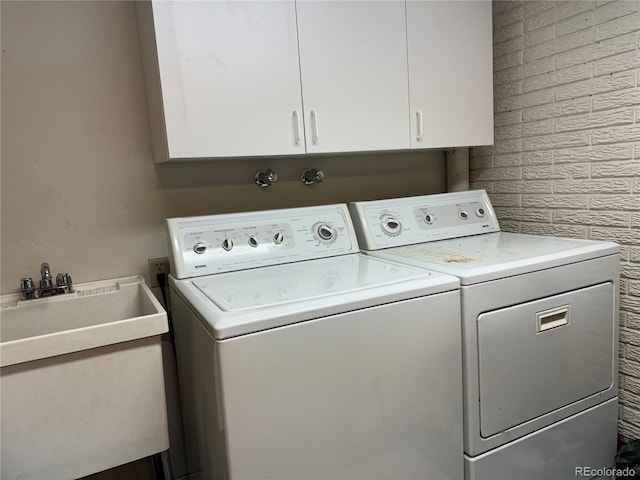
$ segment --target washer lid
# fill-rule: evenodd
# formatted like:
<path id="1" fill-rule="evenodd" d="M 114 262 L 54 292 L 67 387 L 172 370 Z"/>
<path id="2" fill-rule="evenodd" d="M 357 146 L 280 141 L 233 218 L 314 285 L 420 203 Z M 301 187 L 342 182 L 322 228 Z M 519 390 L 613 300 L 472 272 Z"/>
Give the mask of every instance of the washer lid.
<path id="1" fill-rule="evenodd" d="M 586 260 L 606 255 L 619 253 L 619 245 L 611 242 L 605 242 L 500 232 L 386 249 L 378 252 L 382 257 L 454 275 L 460 278 L 462 286 L 482 282 Z"/>
<path id="2" fill-rule="evenodd" d="M 169 277 L 172 290 L 186 301 L 213 338 L 222 340 L 307 321 L 372 307 L 388 307 L 389 317 L 389 328 L 396 328 L 393 305 L 398 302 L 439 294 L 459 296 L 460 282 L 456 277 L 356 253 L 347 255 L 214 275 L 197 279 L 177 279 Z M 427 311 L 423 314 L 425 321 L 440 313 Z"/>
<path id="3" fill-rule="evenodd" d="M 237 312 L 298 302 L 303 302 L 334 295 L 350 293 L 439 274 L 358 254 L 357 254 L 308 261 L 221 274 L 192 280 L 193 285 L 212 301 L 221 310 L 229 312 Z"/>

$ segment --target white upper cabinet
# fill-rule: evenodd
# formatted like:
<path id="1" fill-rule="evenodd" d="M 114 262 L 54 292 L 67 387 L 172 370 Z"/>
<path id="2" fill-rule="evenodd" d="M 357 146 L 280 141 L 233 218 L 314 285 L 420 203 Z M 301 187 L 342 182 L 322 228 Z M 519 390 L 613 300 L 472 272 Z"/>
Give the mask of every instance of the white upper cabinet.
<path id="1" fill-rule="evenodd" d="M 156 1 L 139 3 L 141 37 L 145 54 L 155 50 L 156 58 L 144 58 L 148 93 L 161 96 L 150 101 L 161 105 L 161 110 L 151 114 L 154 143 L 162 134 L 166 135 L 166 152 L 154 151 L 156 160 L 305 153 L 295 11 L 295 3 L 286 1 Z M 155 40 L 155 49 L 144 48 Z"/>
<path id="2" fill-rule="evenodd" d="M 405 2 L 399 1 L 344 1 L 297 1 L 297 14 L 302 85 L 305 115 L 305 133 L 307 152 L 346 152 L 409 148 L 408 82 L 407 63 Z"/>
<path id="3" fill-rule="evenodd" d="M 492 28 L 491 1 L 374 0 L 194 1 L 151 0 L 137 3 L 154 157 L 157 162 L 170 160 L 411 149 L 485 145 L 493 143 Z"/>
<path id="4" fill-rule="evenodd" d="M 493 105 L 492 28 L 491 1 L 407 1 L 407 32 L 412 148 L 433 148 L 493 144 Z"/>

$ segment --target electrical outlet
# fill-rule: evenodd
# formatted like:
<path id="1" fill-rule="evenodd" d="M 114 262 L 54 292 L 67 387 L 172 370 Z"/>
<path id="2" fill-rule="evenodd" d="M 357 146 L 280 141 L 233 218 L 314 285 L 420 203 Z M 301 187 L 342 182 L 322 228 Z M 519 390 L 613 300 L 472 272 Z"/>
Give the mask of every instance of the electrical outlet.
<path id="1" fill-rule="evenodd" d="M 168 257 L 148 257 L 148 262 L 150 282 L 150 288 L 159 287 L 157 278 L 157 274 L 162 273 L 168 275 L 170 271 L 169 262 Z"/>

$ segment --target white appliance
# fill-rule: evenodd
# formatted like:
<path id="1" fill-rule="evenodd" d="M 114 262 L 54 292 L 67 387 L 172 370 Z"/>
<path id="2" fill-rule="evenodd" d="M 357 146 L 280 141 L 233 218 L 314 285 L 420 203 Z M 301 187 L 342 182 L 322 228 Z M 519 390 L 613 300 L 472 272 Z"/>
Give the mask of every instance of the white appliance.
<path id="1" fill-rule="evenodd" d="M 282 210 L 168 219 L 171 270 L 170 285 L 189 470 L 194 478 L 306 480 L 369 479 L 441 479 L 460 480 L 463 474 L 462 384 L 459 282 L 456 277 L 361 255 L 346 204 Z"/>
<path id="2" fill-rule="evenodd" d="M 501 232 L 494 210 L 485 191 L 472 191 L 356 203 L 349 205 L 362 249 L 373 256 L 455 275 L 461 280 L 461 313 L 463 342 L 465 453 L 465 479 L 470 480 L 541 480 L 576 478 L 576 467 L 611 467 L 614 462 L 617 426 L 617 365 L 619 245 L 612 243 Z"/>

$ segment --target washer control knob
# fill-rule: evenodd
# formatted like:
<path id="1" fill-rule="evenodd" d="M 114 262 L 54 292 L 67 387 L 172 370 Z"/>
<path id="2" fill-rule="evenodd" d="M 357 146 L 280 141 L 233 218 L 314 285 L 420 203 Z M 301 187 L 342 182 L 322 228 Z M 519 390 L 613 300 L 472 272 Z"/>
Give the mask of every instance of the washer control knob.
<path id="1" fill-rule="evenodd" d="M 435 219 L 433 215 L 431 214 L 426 214 L 424 218 L 424 220 L 427 224 L 432 225 Z"/>
<path id="2" fill-rule="evenodd" d="M 193 247 L 193 251 L 197 254 L 204 254 L 206 251 L 207 247 L 205 243 L 200 241 L 198 241 Z"/>
<path id="3" fill-rule="evenodd" d="M 284 234 L 282 232 L 278 232 L 274 235 L 273 240 L 275 244 L 280 244 L 283 242 L 284 238 Z"/>
<path id="4" fill-rule="evenodd" d="M 234 245 L 233 242 L 230 238 L 225 238 L 222 242 L 222 248 L 226 251 L 231 251 Z"/>
<path id="5" fill-rule="evenodd" d="M 336 232 L 334 228 L 328 224 L 322 223 L 316 228 L 316 232 L 319 238 L 325 242 L 329 242 L 335 239 L 336 235 Z"/>
<path id="6" fill-rule="evenodd" d="M 254 236 L 249 237 L 248 242 L 249 245 L 254 248 L 258 246 L 259 244 L 259 242 L 257 236 L 254 235 Z"/>
<path id="7" fill-rule="evenodd" d="M 402 225 L 401 222 L 391 215 L 386 215 L 381 218 L 381 227 L 384 233 L 388 235 L 395 236 L 401 233 L 402 229 Z"/>
<path id="8" fill-rule="evenodd" d="M 463 220 L 467 220 L 469 217 L 468 213 L 465 211 L 460 211 L 458 214 L 459 217 Z"/>
<path id="9" fill-rule="evenodd" d="M 477 209 L 476 209 L 475 213 L 477 217 L 482 218 L 484 217 L 486 213 L 484 209 L 485 208 L 479 208 Z"/>

